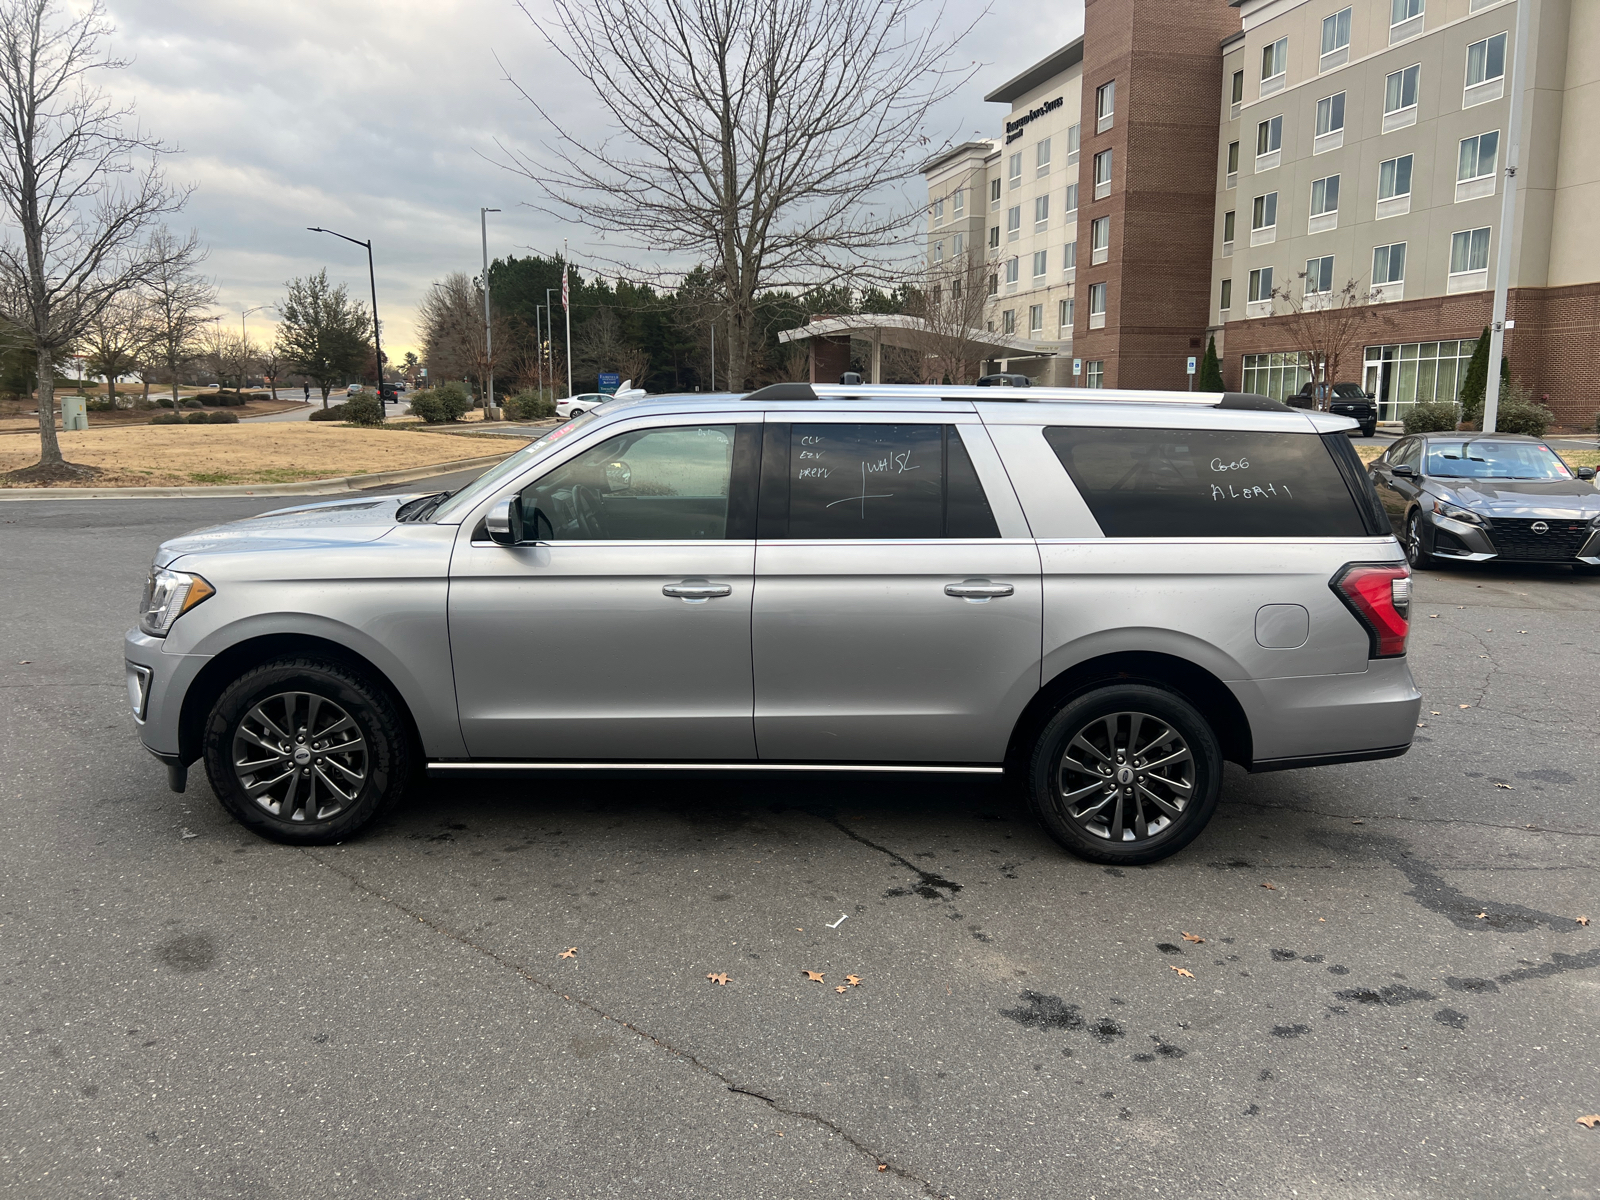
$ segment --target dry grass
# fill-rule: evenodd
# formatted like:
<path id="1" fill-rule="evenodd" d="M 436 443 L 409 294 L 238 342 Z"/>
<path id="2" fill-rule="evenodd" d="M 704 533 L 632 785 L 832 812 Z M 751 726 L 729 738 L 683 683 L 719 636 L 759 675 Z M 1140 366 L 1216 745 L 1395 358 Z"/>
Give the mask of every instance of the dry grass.
<path id="1" fill-rule="evenodd" d="M 495 439 L 492 445 L 420 433 L 406 437 L 389 436 L 382 428 L 371 429 L 327 423 L 287 422 L 208 426 L 169 425 L 95 429 L 59 434 L 63 455 L 69 461 L 99 469 L 90 486 L 173 486 L 281 483 L 373 473 L 465 459 L 520 447 L 512 439 Z M 0 438 L 0 474 L 37 462 L 37 442 L 19 438 Z"/>

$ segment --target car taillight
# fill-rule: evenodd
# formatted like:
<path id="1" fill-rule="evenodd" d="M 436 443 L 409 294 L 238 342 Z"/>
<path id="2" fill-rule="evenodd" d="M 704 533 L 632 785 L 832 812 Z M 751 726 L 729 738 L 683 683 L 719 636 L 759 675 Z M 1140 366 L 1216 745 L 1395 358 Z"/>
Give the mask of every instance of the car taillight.
<path id="1" fill-rule="evenodd" d="M 1330 586 L 1369 633 L 1371 658 L 1397 657 L 1405 655 L 1409 624 L 1411 582 L 1409 566 L 1390 563 L 1352 563 L 1344 565 L 1330 582 Z"/>

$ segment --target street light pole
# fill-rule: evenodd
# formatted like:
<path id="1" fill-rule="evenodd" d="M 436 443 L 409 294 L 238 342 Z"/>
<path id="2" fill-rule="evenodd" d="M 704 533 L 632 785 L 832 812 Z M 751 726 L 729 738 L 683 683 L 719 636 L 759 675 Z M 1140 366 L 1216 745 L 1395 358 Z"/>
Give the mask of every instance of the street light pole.
<path id="1" fill-rule="evenodd" d="M 556 383 L 553 359 L 553 304 L 550 297 L 560 288 L 547 288 L 545 309 L 546 319 L 545 329 L 548 338 L 549 354 L 548 362 L 551 368 L 552 382 L 552 399 Z"/>
<path id="2" fill-rule="evenodd" d="M 273 306 L 257 306 L 245 309 L 241 313 L 241 373 L 240 388 L 242 392 L 247 380 L 247 358 L 246 354 L 247 336 L 245 318 L 255 312 L 264 311 Z"/>
<path id="3" fill-rule="evenodd" d="M 1509 110 L 1507 120 L 1508 143 L 1503 171 L 1503 193 L 1494 289 L 1488 371 L 1481 428 L 1483 432 L 1495 433 L 1498 415 L 1500 380 L 1500 363 L 1503 352 L 1504 331 L 1510 323 L 1506 320 L 1516 206 L 1518 158 L 1521 138 L 1521 117 L 1530 22 L 1531 0 L 1519 0 Z"/>
<path id="4" fill-rule="evenodd" d="M 373 309 L 375 360 L 380 407 L 388 401 L 383 384 L 383 366 L 375 283 L 375 271 L 373 265 L 372 245 L 370 240 L 364 241 L 320 227 L 308 227 L 309 231 L 327 233 L 362 247 L 366 249 L 369 261 L 369 276 Z"/>
<path id="5" fill-rule="evenodd" d="M 569 287 L 568 279 L 569 271 L 567 243 L 567 238 L 563 238 L 563 284 L 562 289 L 566 331 L 565 338 L 565 347 L 567 363 L 568 396 L 572 396 L 572 371 L 571 348 Z"/>
<path id="6" fill-rule="evenodd" d="M 485 336 L 486 342 L 487 386 L 485 401 L 486 410 L 495 405 L 493 385 L 494 376 L 493 363 L 489 281 L 487 251 L 486 216 L 489 212 L 501 212 L 498 208 L 480 207 L 480 218 L 482 238 L 482 246 Z"/>
<path id="7" fill-rule="evenodd" d="M 543 382 L 544 348 L 542 339 L 541 320 L 541 314 L 546 306 L 536 304 L 535 308 L 536 357 L 536 366 L 539 395 L 543 397 Z"/>

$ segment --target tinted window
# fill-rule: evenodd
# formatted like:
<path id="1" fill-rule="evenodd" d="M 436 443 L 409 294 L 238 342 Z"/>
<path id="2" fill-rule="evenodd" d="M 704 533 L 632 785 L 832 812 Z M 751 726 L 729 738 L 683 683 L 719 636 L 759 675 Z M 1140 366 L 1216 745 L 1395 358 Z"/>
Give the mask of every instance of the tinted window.
<path id="1" fill-rule="evenodd" d="M 1107 537 L 1359 537 L 1367 534 L 1362 515 L 1327 447 L 1316 435 L 1212 430 L 1123 429 L 1058 427 L 1044 433 Z"/>
<path id="2" fill-rule="evenodd" d="M 781 440 L 770 425 L 763 460 L 762 536 L 798 539 L 919 539 L 949 537 L 999 537 L 999 533 L 967 451 L 954 427 L 932 424 L 795 424 L 789 428 L 786 465 Z M 787 521 L 773 520 L 776 510 L 787 493 Z"/>
<path id="3" fill-rule="evenodd" d="M 522 492 L 524 537 L 529 540 L 718 540 L 728 538 L 729 497 L 733 469 L 736 426 L 722 425 L 641 430 L 613 437 L 546 474 Z"/>

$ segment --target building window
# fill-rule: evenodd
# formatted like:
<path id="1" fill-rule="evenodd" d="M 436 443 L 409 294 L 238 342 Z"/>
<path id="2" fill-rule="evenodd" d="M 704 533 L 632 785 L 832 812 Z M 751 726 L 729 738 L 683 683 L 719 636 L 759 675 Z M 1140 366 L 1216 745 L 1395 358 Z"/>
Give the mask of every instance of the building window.
<path id="1" fill-rule="evenodd" d="M 1069 337 L 1074 321 L 1074 301 L 1071 297 L 1060 301 L 1058 308 L 1058 325 L 1063 337 Z"/>
<path id="2" fill-rule="evenodd" d="M 1029 307 L 1029 335 L 1038 336 L 1042 335 L 1044 305 L 1036 304 Z"/>
<path id="3" fill-rule="evenodd" d="M 1251 242 L 1252 246 L 1266 244 L 1276 240 L 1276 214 L 1278 193 L 1274 192 L 1255 197 L 1253 202 L 1251 234 Z"/>
<path id="4" fill-rule="evenodd" d="M 1504 91 L 1506 33 L 1501 33 L 1469 45 L 1467 51 L 1466 77 L 1463 108 L 1501 98 Z"/>
<path id="5" fill-rule="evenodd" d="M 942 287 L 938 284 L 934 284 L 930 290 L 931 306 L 935 311 L 942 306 Z"/>
<path id="6" fill-rule="evenodd" d="M 954 217 L 959 218 L 964 215 L 964 205 L 965 189 L 959 189 L 953 193 L 952 199 L 953 213 Z"/>
<path id="7" fill-rule="evenodd" d="M 1020 187 L 1022 180 L 1022 153 L 1018 151 L 1010 156 L 1008 166 L 1009 187 L 1013 189 Z"/>
<path id="8" fill-rule="evenodd" d="M 1015 310 L 1009 309 L 1002 312 L 1002 332 L 1005 334 L 1015 334 Z"/>
<path id="9" fill-rule="evenodd" d="M 1104 367 L 1103 360 L 1092 360 L 1087 363 L 1087 384 L 1089 388 L 1099 389 L 1104 387 Z"/>
<path id="10" fill-rule="evenodd" d="M 990 197 L 991 211 L 998 211 L 1001 197 L 1001 181 L 997 178 L 990 181 Z"/>
<path id="11" fill-rule="evenodd" d="M 1240 144 L 1237 140 L 1229 143 L 1227 153 L 1226 181 L 1225 186 L 1231 188 L 1236 186 L 1240 153 Z"/>
<path id="12" fill-rule="evenodd" d="M 1089 291 L 1089 326 L 1091 330 L 1103 328 L 1106 320 L 1107 300 L 1107 285 L 1104 281 L 1090 285 Z"/>
<path id="13" fill-rule="evenodd" d="M 1067 130 L 1067 164 L 1071 165 L 1078 162 L 1080 147 L 1080 123 L 1074 123 Z"/>
<path id="14" fill-rule="evenodd" d="M 1231 253 L 1231 246 L 1235 239 L 1236 221 L 1236 213 L 1232 209 L 1224 213 L 1223 232 L 1224 254 Z"/>
<path id="15" fill-rule="evenodd" d="M 935 243 L 933 249 L 933 263 L 939 263 L 943 261 L 943 255 L 944 243 L 941 241 Z"/>
<path id="16" fill-rule="evenodd" d="M 935 226 L 939 226 L 943 224 L 945 220 L 944 206 L 945 206 L 943 198 L 934 201 L 933 208 L 934 222 Z"/>
<path id="17" fill-rule="evenodd" d="M 1425 0 L 1391 0 L 1391 25 L 1399 25 L 1423 14 L 1425 7 Z"/>
<path id="18" fill-rule="evenodd" d="M 951 279 L 951 297 L 954 302 L 960 300 L 962 293 L 962 278 L 958 275 Z"/>
<path id="19" fill-rule="evenodd" d="M 1096 132 L 1103 132 L 1111 128 L 1113 124 L 1115 105 L 1115 79 L 1099 86 L 1096 90 Z"/>
<path id="20" fill-rule="evenodd" d="M 1065 193 L 1065 212 L 1072 213 L 1076 211 L 1078 207 L 1078 192 L 1079 186 L 1076 182 L 1067 186 Z"/>
<path id="21" fill-rule="evenodd" d="M 1076 264 L 1076 240 L 1065 243 L 1063 255 L 1063 271 L 1069 273 L 1075 270 Z"/>
<path id="22" fill-rule="evenodd" d="M 1365 347 L 1364 389 L 1378 398 L 1380 421 L 1399 421 L 1414 404 L 1457 400 L 1478 339 Z"/>
<path id="23" fill-rule="evenodd" d="M 1110 194 L 1113 150 L 1108 149 L 1095 155 L 1093 161 L 1094 194 L 1096 199 L 1105 198 Z"/>
<path id="24" fill-rule="evenodd" d="M 1303 352 L 1243 355 L 1242 387 L 1245 392 L 1262 395 L 1280 401 L 1295 394 L 1310 378 L 1309 355 Z"/>
<path id="25" fill-rule="evenodd" d="M 1095 218 L 1091 223 L 1091 265 L 1107 262 L 1109 255 L 1110 229 L 1110 216 Z"/>
<path id="26" fill-rule="evenodd" d="M 1306 296 L 1325 295 L 1332 293 L 1334 258 L 1329 255 L 1307 260 L 1306 267 L 1304 292 Z"/>
<path id="27" fill-rule="evenodd" d="M 1404 282 L 1406 245 L 1404 242 L 1375 247 L 1373 258 L 1372 283 L 1376 287 Z"/>
<path id="28" fill-rule="evenodd" d="M 964 250 L 964 234 L 956 233 L 952 239 L 952 257 L 960 257 Z"/>
<path id="29" fill-rule="evenodd" d="M 1242 103 L 1244 88 L 1245 71 L 1240 70 L 1235 72 L 1232 77 L 1231 104 L 1236 105 Z"/>
<path id="30" fill-rule="evenodd" d="M 1265 94 L 1283 87 L 1287 66 L 1287 36 L 1263 47 L 1261 73 L 1262 93 Z"/>
<path id="31" fill-rule="evenodd" d="M 1051 139 L 1045 138 L 1036 144 L 1036 176 L 1043 176 L 1048 173 L 1051 163 Z"/>
<path id="32" fill-rule="evenodd" d="M 997 295 L 999 290 L 999 278 L 998 273 L 991 273 L 988 277 L 987 283 L 988 291 L 988 295 L 992 297 Z M 992 322 L 989 327 L 992 332 Z"/>
<path id="33" fill-rule="evenodd" d="M 1483 227 L 1478 229 L 1455 232 L 1452 236 L 1450 266 L 1450 275 L 1486 272 L 1490 239 L 1490 227 Z"/>
<path id="34" fill-rule="evenodd" d="M 1005 268 L 1005 280 L 1008 285 L 1013 285 L 1017 283 L 1019 279 L 1019 260 L 1016 256 L 1006 261 Z"/>
<path id="35" fill-rule="evenodd" d="M 1315 181 L 1311 184 L 1311 216 L 1317 216 L 1338 213 L 1340 175 L 1332 175 Z"/>
<path id="36" fill-rule="evenodd" d="M 1322 23 L 1321 36 L 1321 55 L 1324 60 L 1342 50 L 1347 51 L 1350 44 L 1352 8 L 1348 7 L 1324 19 Z"/>
<path id="37" fill-rule="evenodd" d="M 1034 208 L 1034 232 L 1040 232 L 1046 229 L 1048 224 L 1049 196 L 1047 194 L 1036 197 Z"/>
<path id="38" fill-rule="evenodd" d="M 1378 192 L 1377 219 L 1406 214 L 1410 211 L 1411 181 L 1414 156 L 1408 154 L 1380 163 L 1380 175 Z"/>
<path id="39" fill-rule="evenodd" d="M 986 331 L 991 333 L 995 332 L 995 329 L 993 320 L 988 320 L 985 324 Z"/>
<path id="40" fill-rule="evenodd" d="M 1420 79 L 1420 64 L 1414 64 L 1401 70 L 1388 74 L 1385 78 L 1385 91 L 1383 132 L 1387 132 L 1415 123 Z"/>
<path id="41" fill-rule="evenodd" d="M 1007 241 L 1017 241 L 1020 237 L 1021 217 L 1021 206 L 1017 205 L 1010 208 L 1007 213 Z"/>
<path id="42" fill-rule="evenodd" d="M 1258 123 L 1256 153 L 1258 157 L 1281 149 L 1282 115 Z"/>
<path id="43" fill-rule="evenodd" d="M 1040 250 L 1033 253 L 1033 276 L 1036 281 L 1043 278 L 1047 272 L 1048 250 Z"/>
<path id="44" fill-rule="evenodd" d="M 990 227 L 988 244 L 991 249 L 998 248 L 1000 241 L 1000 228 L 998 225 Z"/>
<path id="45" fill-rule="evenodd" d="M 1318 101 L 1317 106 L 1315 133 L 1317 144 L 1314 148 L 1331 149 L 1336 147 L 1326 145 L 1330 134 L 1342 134 L 1345 126 L 1345 107 L 1346 93 L 1341 92 Z"/>
<path id="46" fill-rule="evenodd" d="M 1220 297 L 1219 309 L 1225 312 L 1231 309 L 1232 287 L 1232 282 L 1231 278 L 1226 278 L 1221 281 Z"/>
<path id="47" fill-rule="evenodd" d="M 1497 130 L 1461 140 L 1459 148 L 1458 182 L 1481 178 L 1495 174 L 1499 134 Z"/>
<path id="48" fill-rule="evenodd" d="M 1269 266 L 1250 271 L 1247 300 L 1251 303 L 1271 302 L 1273 289 L 1273 268 Z"/>

